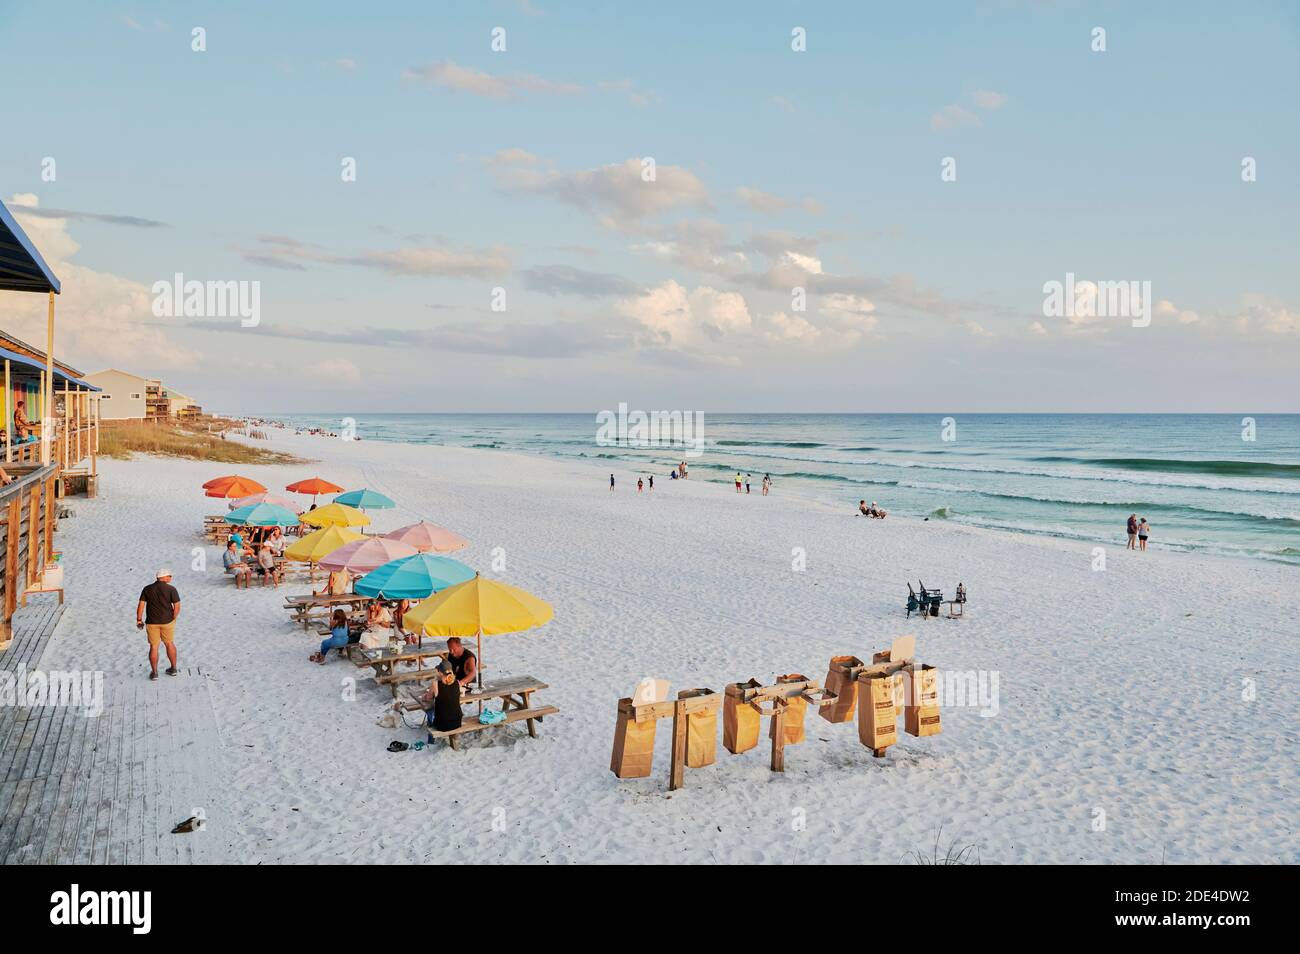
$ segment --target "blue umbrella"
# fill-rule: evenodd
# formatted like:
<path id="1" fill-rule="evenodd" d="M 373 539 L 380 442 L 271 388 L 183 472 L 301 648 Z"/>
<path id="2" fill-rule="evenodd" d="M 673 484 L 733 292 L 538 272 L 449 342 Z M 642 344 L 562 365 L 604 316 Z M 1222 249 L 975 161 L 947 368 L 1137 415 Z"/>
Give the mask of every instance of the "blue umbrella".
<path id="1" fill-rule="evenodd" d="M 293 526 L 300 522 L 298 515 L 279 505 L 263 503 L 258 503 L 236 509 L 227 514 L 225 519 L 228 523 L 250 526 Z"/>
<path id="2" fill-rule="evenodd" d="M 355 583 L 354 588 L 357 594 L 388 599 L 422 599 L 451 586 L 474 578 L 476 572 L 461 562 L 449 557 L 421 553 L 384 564 L 366 574 Z"/>
<path id="3" fill-rule="evenodd" d="M 344 493 L 334 498 L 334 502 L 361 509 L 371 508 L 378 509 L 392 508 L 396 506 L 394 501 L 378 492 L 367 489 L 360 489 Z"/>

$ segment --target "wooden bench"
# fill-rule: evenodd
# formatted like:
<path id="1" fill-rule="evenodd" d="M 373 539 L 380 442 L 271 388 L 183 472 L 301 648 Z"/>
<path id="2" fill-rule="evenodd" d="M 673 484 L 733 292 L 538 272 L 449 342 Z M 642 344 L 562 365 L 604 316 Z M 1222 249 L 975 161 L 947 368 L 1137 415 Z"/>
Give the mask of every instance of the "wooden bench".
<path id="1" fill-rule="evenodd" d="M 476 718 L 462 724 L 459 728 L 443 732 L 428 727 L 428 737 L 430 741 L 446 738 L 453 750 L 458 750 L 457 737 L 463 734 L 483 730 L 497 728 L 527 719 L 529 736 L 536 739 L 535 721 L 541 721 L 547 715 L 558 714 L 559 710 L 554 706 L 548 705 L 529 709 L 517 709 L 509 711 L 503 721 L 489 725 L 478 722 Z"/>

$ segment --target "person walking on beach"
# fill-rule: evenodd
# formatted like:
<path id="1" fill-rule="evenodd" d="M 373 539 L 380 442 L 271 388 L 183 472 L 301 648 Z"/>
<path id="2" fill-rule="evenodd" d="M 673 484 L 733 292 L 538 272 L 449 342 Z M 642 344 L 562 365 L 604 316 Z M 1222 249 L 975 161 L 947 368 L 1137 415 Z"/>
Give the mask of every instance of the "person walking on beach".
<path id="1" fill-rule="evenodd" d="M 653 493 L 654 485 L 654 478 L 653 474 L 649 474 L 647 480 L 648 478 L 648 491 Z"/>
<path id="2" fill-rule="evenodd" d="M 609 482 L 609 488 L 611 492 L 615 490 L 615 477 L 611 472 Z"/>
<path id="3" fill-rule="evenodd" d="M 762 483 L 762 495 L 769 495 L 771 484 L 770 474 L 765 474 Z"/>
<path id="4" fill-rule="evenodd" d="M 150 680 L 157 680 L 158 652 L 160 642 L 165 644 L 170 667 L 165 671 L 172 676 L 177 675 L 177 653 L 174 642 L 175 623 L 180 613 L 181 603 L 178 591 L 171 585 L 172 571 L 165 568 L 157 571 L 155 582 L 144 587 L 141 592 L 137 608 L 137 629 L 145 629 L 149 643 Z"/>
<path id="5" fill-rule="evenodd" d="M 1147 546 L 1147 542 L 1150 532 L 1150 525 L 1146 519 L 1142 518 L 1139 523 L 1137 528 L 1137 532 L 1139 544 L 1139 549 L 1146 552 Z"/>
<path id="6" fill-rule="evenodd" d="M 1126 549 L 1135 549 L 1138 526 L 1136 514 L 1131 514 L 1127 521 L 1127 530 L 1128 540 Z"/>
<path id="7" fill-rule="evenodd" d="M 745 493 L 748 494 L 751 492 L 751 483 L 752 475 L 747 474 L 745 477 Z"/>

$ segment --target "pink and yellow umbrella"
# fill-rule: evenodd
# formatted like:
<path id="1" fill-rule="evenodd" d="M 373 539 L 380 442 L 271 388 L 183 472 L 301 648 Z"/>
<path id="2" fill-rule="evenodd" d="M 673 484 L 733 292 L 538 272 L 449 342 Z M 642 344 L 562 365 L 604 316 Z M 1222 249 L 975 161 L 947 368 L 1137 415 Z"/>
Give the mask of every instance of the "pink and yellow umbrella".
<path id="1" fill-rule="evenodd" d="M 332 570 L 345 569 L 354 574 L 363 574 L 392 561 L 416 555 L 418 551 L 410 545 L 384 537 L 368 537 L 363 540 L 357 540 L 339 547 L 320 559 L 318 565 L 325 569 Z"/>

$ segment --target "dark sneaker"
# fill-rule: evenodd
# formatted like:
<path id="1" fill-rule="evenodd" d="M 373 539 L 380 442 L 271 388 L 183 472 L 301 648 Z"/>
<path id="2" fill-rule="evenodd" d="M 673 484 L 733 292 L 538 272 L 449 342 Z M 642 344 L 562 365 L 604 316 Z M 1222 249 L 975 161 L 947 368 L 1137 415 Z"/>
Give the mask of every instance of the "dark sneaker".
<path id="1" fill-rule="evenodd" d="M 155 680 L 158 678 L 158 674 L 156 671 L 152 671 L 149 676 L 150 680 Z"/>
<path id="2" fill-rule="evenodd" d="M 170 676 L 174 676 L 178 674 L 178 669 L 175 667 L 171 667 L 166 670 L 166 673 Z"/>

